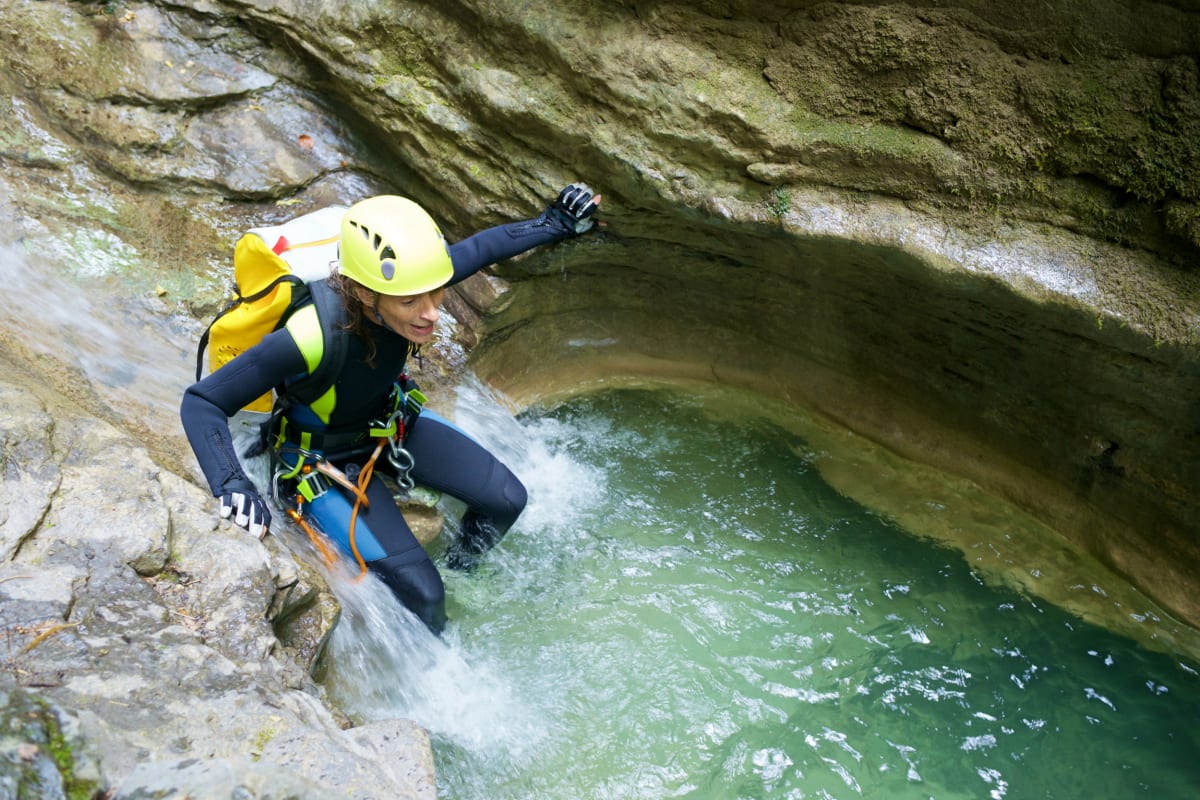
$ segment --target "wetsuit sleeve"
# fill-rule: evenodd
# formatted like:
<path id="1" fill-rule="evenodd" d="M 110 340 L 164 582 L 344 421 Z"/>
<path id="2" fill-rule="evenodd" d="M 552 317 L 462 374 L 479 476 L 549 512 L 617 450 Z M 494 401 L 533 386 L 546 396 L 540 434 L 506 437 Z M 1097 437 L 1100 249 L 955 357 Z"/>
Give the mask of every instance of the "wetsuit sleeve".
<path id="1" fill-rule="evenodd" d="M 469 277 L 485 267 L 538 246 L 563 240 L 573 235 L 574 231 L 568 228 L 554 216 L 544 213 L 537 218 L 493 227 L 480 232 L 450 246 L 449 250 L 454 270 L 454 276 L 447 285 L 453 285 Z"/>
<path id="2" fill-rule="evenodd" d="M 259 343 L 186 390 L 181 405 L 181 420 L 188 439 L 214 496 L 219 497 L 230 492 L 259 492 L 242 469 L 231 437 L 228 419 L 259 396 L 280 384 L 287 378 L 306 371 L 305 362 L 293 339 L 286 330 L 278 330 L 268 335 Z"/>

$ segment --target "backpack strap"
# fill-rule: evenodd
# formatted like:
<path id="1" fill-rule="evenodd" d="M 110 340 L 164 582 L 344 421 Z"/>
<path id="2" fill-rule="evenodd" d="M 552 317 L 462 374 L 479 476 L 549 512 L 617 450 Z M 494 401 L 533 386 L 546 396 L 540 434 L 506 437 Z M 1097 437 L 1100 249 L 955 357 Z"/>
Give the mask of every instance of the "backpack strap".
<path id="1" fill-rule="evenodd" d="M 286 396 L 285 404 L 300 402 L 310 406 L 317 415 L 327 422 L 336 403 L 335 382 L 346 362 L 348 351 L 348 333 L 342 329 L 346 315 L 340 296 L 323 280 L 306 285 L 310 302 L 305 302 L 289 315 L 285 324 L 305 359 L 308 375 L 290 383 L 278 392 L 281 398 Z"/>
<path id="2" fill-rule="evenodd" d="M 203 369 L 203 358 L 209 342 L 211 332 L 214 326 L 220 319 L 243 303 L 253 303 L 267 296 L 282 282 L 289 282 L 293 284 L 292 307 L 298 305 L 297 299 L 301 297 L 306 285 L 302 278 L 291 274 L 286 274 L 278 277 L 261 290 L 248 296 L 241 295 L 236 283 L 234 286 L 235 298 L 213 318 L 202 334 L 197 347 L 195 381 L 201 380 Z"/>

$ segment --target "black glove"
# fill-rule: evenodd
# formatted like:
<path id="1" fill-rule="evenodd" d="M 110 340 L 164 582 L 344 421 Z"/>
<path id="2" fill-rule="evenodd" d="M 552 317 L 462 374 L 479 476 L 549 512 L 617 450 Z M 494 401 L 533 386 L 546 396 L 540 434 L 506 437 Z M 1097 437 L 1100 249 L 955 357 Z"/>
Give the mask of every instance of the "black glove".
<path id="1" fill-rule="evenodd" d="M 592 190 L 586 184 L 578 182 L 565 187 L 547 209 L 546 215 L 563 227 L 572 235 L 578 235 L 586 232 L 594 226 L 595 220 L 591 218 L 598 208 L 600 197 L 593 194 Z"/>
<path id="2" fill-rule="evenodd" d="M 260 496 L 253 492 L 231 492 L 220 497 L 220 515 L 223 519 L 232 517 L 233 523 L 245 529 L 250 533 L 261 539 L 269 532 L 271 516 L 267 506 Z"/>

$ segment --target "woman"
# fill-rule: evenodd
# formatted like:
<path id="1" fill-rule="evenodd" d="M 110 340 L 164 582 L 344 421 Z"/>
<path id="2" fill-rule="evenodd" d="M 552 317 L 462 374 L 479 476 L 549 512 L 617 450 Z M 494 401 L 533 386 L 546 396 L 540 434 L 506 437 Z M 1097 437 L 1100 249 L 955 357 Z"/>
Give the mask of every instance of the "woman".
<path id="1" fill-rule="evenodd" d="M 444 587 L 438 571 L 409 528 L 376 468 L 405 484 L 410 480 L 451 495 L 467 503 L 460 536 L 447 557 L 451 567 L 465 568 L 500 539 L 525 508 L 526 490 L 514 474 L 482 446 L 431 412 L 420 413 L 421 394 L 412 391 L 404 372 L 407 357 L 432 339 L 444 290 L 491 264 L 543 244 L 559 241 L 591 229 L 600 198 L 581 182 L 565 188 L 538 218 L 491 228 L 449 246 L 434 221 L 413 201 L 390 195 L 369 198 L 348 208 L 342 221 L 337 270 L 327 279 L 312 284 L 313 304 L 294 313 L 286 325 L 185 391 L 181 409 L 182 424 L 223 516 L 261 537 L 269 528 L 271 515 L 262 493 L 240 468 L 227 419 L 267 390 L 279 393 L 269 437 L 283 490 L 299 500 L 301 522 L 312 521 L 346 552 L 379 576 L 405 606 L 437 633 L 445 626 Z M 314 393 L 305 381 L 326 352 L 345 352 L 336 375 Z"/>

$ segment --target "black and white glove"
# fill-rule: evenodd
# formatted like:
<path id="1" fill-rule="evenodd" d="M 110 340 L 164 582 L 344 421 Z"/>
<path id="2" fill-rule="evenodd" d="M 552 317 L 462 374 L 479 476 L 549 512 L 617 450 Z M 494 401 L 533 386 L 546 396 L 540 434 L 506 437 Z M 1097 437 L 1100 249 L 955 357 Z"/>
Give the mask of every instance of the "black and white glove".
<path id="1" fill-rule="evenodd" d="M 264 538 L 269 531 L 271 516 L 267 506 L 260 496 L 252 492 L 231 492 L 220 497 L 220 517 L 226 519 L 231 518 L 234 523 L 260 539 Z"/>
<path id="2" fill-rule="evenodd" d="M 547 209 L 546 215 L 558 223 L 573 235 L 578 235 L 586 232 L 594 226 L 595 220 L 591 218 L 597 210 L 601 199 L 585 183 L 577 182 L 565 187 Z"/>

